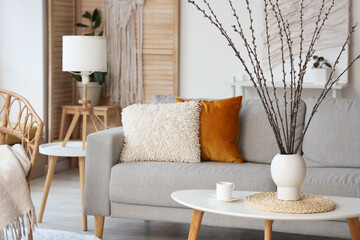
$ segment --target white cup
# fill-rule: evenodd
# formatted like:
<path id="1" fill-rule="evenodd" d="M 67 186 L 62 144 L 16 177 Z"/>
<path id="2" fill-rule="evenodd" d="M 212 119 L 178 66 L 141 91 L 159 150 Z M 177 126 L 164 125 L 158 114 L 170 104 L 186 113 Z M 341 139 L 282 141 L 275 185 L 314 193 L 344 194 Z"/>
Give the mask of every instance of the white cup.
<path id="1" fill-rule="evenodd" d="M 235 185 L 235 184 L 231 182 L 217 182 L 216 185 L 216 198 L 219 200 L 227 201 L 231 200 L 232 194 L 233 189 L 234 191 Z"/>

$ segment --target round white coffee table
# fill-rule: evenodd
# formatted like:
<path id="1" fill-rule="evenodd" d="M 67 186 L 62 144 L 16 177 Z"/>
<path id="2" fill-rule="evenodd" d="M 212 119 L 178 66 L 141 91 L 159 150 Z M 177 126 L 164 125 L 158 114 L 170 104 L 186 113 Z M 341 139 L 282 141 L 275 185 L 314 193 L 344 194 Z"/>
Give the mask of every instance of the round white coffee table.
<path id="1" fill-rule="evenodd" d="M 47 199 L 56 165 L 57 157 L 78 157 L 79 159 L 80 184 L 81 191 L 82 209 L 83 207 L 84 194 L 85 172 L 85 161 L 86 151 L 82 149 L 82 141 L 68 141 L 65 147 L 61 147 L 63 142 L 58 142 L 43 144 L 39 146 L 39 153 L 50 156 L 48 171 L 44 188 L 43 196 L 39 212 L 38 221 L 41 224 L 46 204 Z M 83 229 L 85 232 L 87 229 L 87 216 L 82 213 Z"/>
<path id="2" fill-rule="evenodd" d="M 330 212 L 313 214 L 286 214 L 267 212 L 254 209 L 245 205 L 244 201 L 245 197 L 256 193 L 257 192 L 234 191 L 233 196 L 239 197 L 241 199 L 236 202 L 220 202 L 209 199 L 208 196 L 215 194 L 215 190 L 184 190 L 175 192 L 170 195 L 175 201 L 190 208 L 194 209 L 188 239 L 191 240 L 196 240 L 198 235 L 199 230 L 204 212 L 240 217 L 252 218 L 265 220 L 265 225 L 264 240 L 271 240 L 272 225 L 274 220 L 289 220 L 293 221 L 326 220 L 347 219 L 352 240 L 360 240 L 360 227 L 358 218 L 360 215 L 360 199 L 343 197 L 327 197 L 335 201 L 336 205 L 336 209 Z"/>

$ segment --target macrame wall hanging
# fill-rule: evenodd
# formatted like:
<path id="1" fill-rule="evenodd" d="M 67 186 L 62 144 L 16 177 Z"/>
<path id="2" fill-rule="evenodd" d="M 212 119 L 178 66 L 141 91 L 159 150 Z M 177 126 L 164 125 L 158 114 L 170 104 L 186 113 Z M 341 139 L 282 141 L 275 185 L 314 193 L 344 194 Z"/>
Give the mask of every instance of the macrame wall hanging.
<path id="1" fill-rule="evenodd" d="M 112 101 L 119 104 L 123 108 L 137 101 L 143 101 L 143 85 L 142 62 L 142 44 L 143 28 L 142 30 L 144 0 L 104 0 L 105 18 L 105 34 L 107 39 L 108 69 L 107 79 L 105 87 L 106 96 L 110 96 Z M 138 42 L 136 40 L 136 14 L 137 16 Z M 138 14 L 135 13 L 137 9 Z"/>

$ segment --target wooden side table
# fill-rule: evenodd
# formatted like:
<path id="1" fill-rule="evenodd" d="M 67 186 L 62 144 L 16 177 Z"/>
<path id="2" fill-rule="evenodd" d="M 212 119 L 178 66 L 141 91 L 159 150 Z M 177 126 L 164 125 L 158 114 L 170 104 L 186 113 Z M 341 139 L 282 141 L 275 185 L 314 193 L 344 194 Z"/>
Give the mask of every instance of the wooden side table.
<path id="1" fill-rule="evenodd" d="M 116 118 L 116 122 L 117 126 L 121 126 L 120 107 L 119 105 L 111 105 L 109 106 L 94 106 L 93 113 L 94 111 L 95 115 L 100 116 L 104 118 L 104 124 L 109 127 L 109 120 L 111 116 L 115 116 Z M 66 132 L 65 124 L 66 116 L 69 115 L 75 115 L 75 113 L 79 111 L 77 110 L 83 106 L 79 105 L 62 105 L 61 108 L 62 108 L 62 112 L 60 125 L 59 138 L 61 140 L 63 140 Z"/>
<path id="2" fill-rule="evenodd" d="M 39 146 L 39 153 L 50 156 L 49 166 L 45 184 L 44 189 L 40 210 L 39 209 L 38 223 L 41 223 L 46 205 L 47 199 L 51 184 L 58 156 L 59 157 L 75 157 L 79 159 L 80 186 L 81 192 L 82 216 L 83 226 L 83 230 L 87 232 L 87 216 L 83 212 L 84 191 L 85 175 L 85 160 L 86 152 L 82 148 L 82 142 L 78 141 L 74 142 L 69 141 L 66 146 L 67 147 L 62 147 L 62 142 L 43 144 Z"/>

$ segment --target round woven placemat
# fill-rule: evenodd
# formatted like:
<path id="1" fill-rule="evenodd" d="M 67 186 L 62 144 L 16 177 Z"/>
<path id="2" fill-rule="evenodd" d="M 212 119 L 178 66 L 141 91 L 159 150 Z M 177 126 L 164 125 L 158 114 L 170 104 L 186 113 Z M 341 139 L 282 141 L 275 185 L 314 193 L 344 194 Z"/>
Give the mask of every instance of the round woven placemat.
<path id="1" fill-rule="evenodd" d="M 301 199 L 296 201 L 289 201 L 277 200 L 277 192 L 265 192 L 247 196 L 245 199 L 245 204 L 252 208 L 260 210 L 278 213 L 302 214 L 319 213 L 326 212 L 334 210 L 336 205 L 334 201 L 330 199 L 320 196 L 311 194 L 303 193 L 303 191 L 300 195 Z"/>

